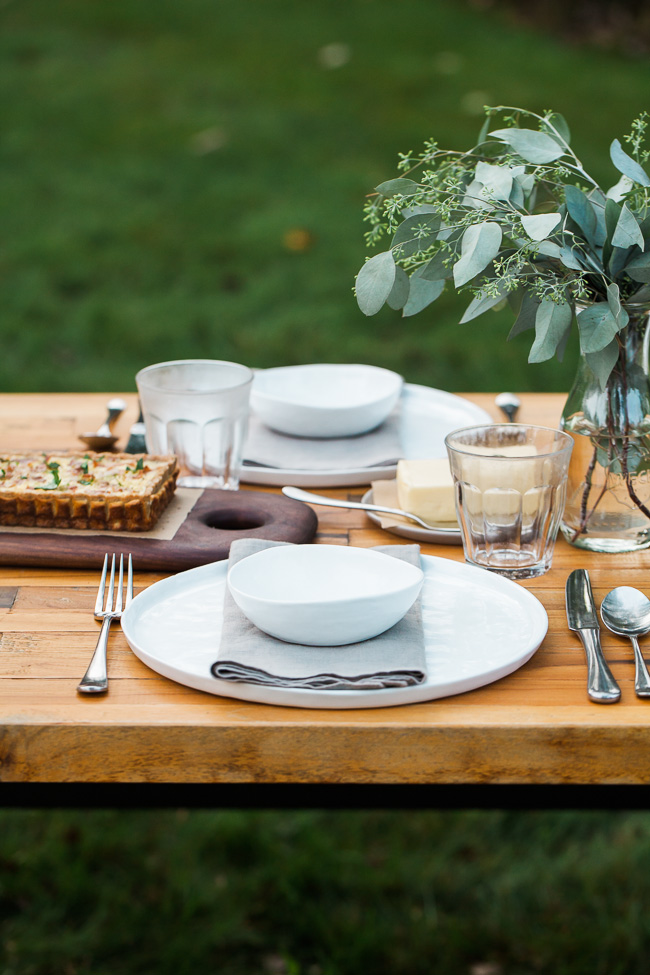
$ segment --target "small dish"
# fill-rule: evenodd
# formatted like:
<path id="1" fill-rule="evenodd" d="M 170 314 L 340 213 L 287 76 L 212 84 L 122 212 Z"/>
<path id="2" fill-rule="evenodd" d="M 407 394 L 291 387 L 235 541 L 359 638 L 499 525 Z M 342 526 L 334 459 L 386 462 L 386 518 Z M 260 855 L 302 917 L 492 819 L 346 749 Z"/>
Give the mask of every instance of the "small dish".
<path id="1" fill-rule="evenodd" d="M 401 523 L 396 523 L 382 529 L 391 534 L 414 541 L 435 544 L 445 544 L 462 545 L 462 538 L 460 528 L 457 523 L 440 523 L 432 525 L 430 530 L 423 528 L 414 523 L 405 522 Z M 366 515 L 377 527 L 382 527 L 382 518 L 378 513 L 367 511 Z M 374 492 L 370 488 L 361 498 L 362 502 L 371 504 L 375 503 Z"/>
<path id="2" fill-rule="evenodd" d="M 228 586 L 233 599 L 250 621 L 263 631 L 286 642 L 318 646 L 339 646 L 371 639 L 388 629 L 402 618 L 417 598 L 424 578 L 422 570 L 398 558 L 367 549 L 332 545 L 275 546 L 254 554 L 235 564 L 228 572 Z"/>
<path id="3" fill-rule="evenodd" d="M 401 376 L 389 370 L 369 365 L 345 364 L 313 364 L 272 368 L 256 372 L 251 393 L 251 407 L 264 424 L 282 433 L 294 436 L 320 438 L 348 437 L 368 432 L 381 424 L 387 417 L 398 401 L 404 383 Z"/>

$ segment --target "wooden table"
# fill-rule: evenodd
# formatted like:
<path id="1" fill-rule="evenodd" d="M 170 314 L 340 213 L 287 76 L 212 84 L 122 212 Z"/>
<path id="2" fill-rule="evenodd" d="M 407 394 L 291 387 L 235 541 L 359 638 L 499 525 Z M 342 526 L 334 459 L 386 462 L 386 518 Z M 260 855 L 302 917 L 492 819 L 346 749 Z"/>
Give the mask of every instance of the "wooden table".
<path id="1" fill-rule="evenodd" d="M 74 689 L 85 669 L 98 632 L 92 613 L 98 579 L 96 571 L 0 567 L 0 795 L 5 803 L 113 802 L 120 788 L 133 785 L 143 803 L 193 803 L 249 804 L 335 801 L 344 805 L 373 802 L 379 793 L 386 802 L 476 803 L 502 804 L 504 786 L 535 806 L 540 785 L 562 805 L 581 804 L 582 786 L 616 787 L 617 800 L 645 803 L 650 775 L 650 704 L 635 698 L 633 655 L 629 644 L 603 631 L 604 652 L 622 688 L 622 702 L 610 707 L 587 700 L 585 659 L 581 644 L 565 625 L 564 584 L 571 568 L 588 568 L 598 605 L 611 586 L 626 584 L 650 591 L 650 551 L 612 556 L 584 553 L 559 539 L 551 572 L 524 585 L 542 601 L 549 615 L 549 632 L 533 658 L 514 674 L 472 693 L 405 707 L 351 711 L 304 710 L 253 704 L 201 693 L 159 677 L 133 655 L 117 627 L 110 639 L 110 692 L 103 698 L 78 697 Z M 78 431 L 97 428 L 103 417 L 106 394 L 50 395 L 0 395 L 0 444 L 3 449 L 22 447 L 73 448 Z M 373 526 L 364 514 L 320 507 L 318 542 L 369 546 L 401 541 Z M 556 426 L 565 397 L 555 394 L 523 395 L 521 420 Z M 423 552 L 461 561 L 461 547 L 424 545 Z M 135 396 L 126 396 L 129 406 L 118 430 L 125 438 L 136 411 Z M 154 573 L 136 573 L 136 589 L 143 589 L 164 576 Z M 467 395 L 497 417 L 492 395 Z M 365 488 L 332 490 L 333 497 L 359 498 Z"/>

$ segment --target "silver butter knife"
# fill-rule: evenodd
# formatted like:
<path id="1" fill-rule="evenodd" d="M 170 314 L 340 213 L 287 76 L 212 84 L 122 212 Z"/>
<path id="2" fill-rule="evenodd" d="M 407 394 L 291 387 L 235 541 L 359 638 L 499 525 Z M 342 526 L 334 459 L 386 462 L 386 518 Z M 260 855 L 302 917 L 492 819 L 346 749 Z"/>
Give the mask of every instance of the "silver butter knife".
<path id="1" fill-rule="evenodd" d="M 615 703 L 620 699 L 621 693 L 620 688 L 615 680 L 603 655 L 600 639 L 600 629 L 596 613 L 588 572 L 583 569 L 576 569 L 569 575 L 566 585 L 566 606 L 568 625 L 570 629 L 578 633 L 586 653 L 588 672 L 588 694 L 591 700 L 600 703 Z"/>

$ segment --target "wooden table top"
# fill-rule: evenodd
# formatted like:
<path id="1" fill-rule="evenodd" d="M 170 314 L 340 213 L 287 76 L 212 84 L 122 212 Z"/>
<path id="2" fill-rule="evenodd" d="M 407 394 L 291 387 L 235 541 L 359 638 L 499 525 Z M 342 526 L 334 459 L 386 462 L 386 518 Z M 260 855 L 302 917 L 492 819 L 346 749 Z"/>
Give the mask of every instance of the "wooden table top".
<path id="1" fill-rule="evenodd" d="M 618 705 L 600 706 L 587 699 L 585 658 L 580 642 L 567 626 L 563 593 L 568 572 L 579 566 L 589 569 L 597 605 L 612 586 L 626 584 L 650 591 L 650 552 L 607 556 L 583 552 L 559 539 L 551 570 L 541 578 L 521 583 L 540 599 L 549 615 L 549 633 L 530 661 L 510 676 L 466 694 L 409 706 L 351 711 L 305 710 L 254 704 L 195 691 L 153 673 L 132 654 L 118 627 L 111 630 L 109 657 L 110 691 L 105 697 L 80 697 L 75 690 L 95 644 L 98 626 L 92 615 L 99 573 L 76 569 L 0 567 L 0 781 L 4 783 L 145 783 L 447 784 L 645 784 L 650 782 L 650 703 L 635 698 L 633 652 L 628 643 L 603 631 L 604 652 L 623 691 Z M 3 449 L 24 447 L 73 448 L 77 432 L 97 427 L 104 417 L 105 394 L 8 394 L 0 396 L 0 443 Z M 402 541 L 374 527 L 363 513 L 318 507 L 318 542 L 370 546 Z M 523 394 L 520 420 L 556 427 L 565 397 L 557 394 Z M 458 561 L 463 558 L 460 546 L 422 545 L 422 552 Z M 117 430 L 125 438 L 136 411 L 135 395 L 125 395 L 129 407 Z M 492 394 L 466 395 L 498 418 Z M 136 572 L 137 591 L 162 578 L 164 574 Z M 359 498 L 365 487 L 327 491 L 334 497 Z"/>

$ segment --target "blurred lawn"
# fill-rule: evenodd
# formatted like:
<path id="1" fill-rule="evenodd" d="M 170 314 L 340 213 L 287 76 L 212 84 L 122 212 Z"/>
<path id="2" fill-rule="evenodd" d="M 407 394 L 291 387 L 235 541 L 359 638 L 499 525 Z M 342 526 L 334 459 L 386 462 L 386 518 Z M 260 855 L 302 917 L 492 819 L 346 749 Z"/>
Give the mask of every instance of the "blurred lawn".
<path id="1" fill-rule="evenodd" d="M 649 896 L 650 821 L 644 813 L 376 812 L 177 812 L 4 813 L 0 825 L 0 972 L 11 975 L 371 975 L 647 975 L 650 947 Z"/>
<path id="2" fill-rule="evenodd" d="M 579 155 L 608 186 L 615 178 L 607 157 L 610 140 L 627 132 L 647 93 L 646 61 L 567 45 L 462 2 L 433 0 L 332 0 L 317 4 L 261 0 L 231 3 L 220 0 L 112 0 L 107 4 L 78 0 L 7 2 L 0 6 L 0 88 L 4 121 L 0 165 L 0 327 L 3 340 L 0 390 L 131 390 L 137 369 L 153 361 L 186 356 L 233 358 L 257 367 L 311 361 L 367 361 L 401 370 L 408 380 L 451 389 L 567 389 L 574 371 L 576 348 L 570 347 L 564 364 L 527 365 L 528 334 L 506 345 L 510 322 L 506 311 L 458 326 L 466 300 L 450 293 L 421 315 L 407 320 L 388 310 L 369 320 L 358 311 L 351 287 L 364 257 L 363 195 L 395 172 L 398 151 L 418 147 L 429 136 L 458 149 L 474 143 L 486 101 L 561 111 L 570 121 Z"/>

